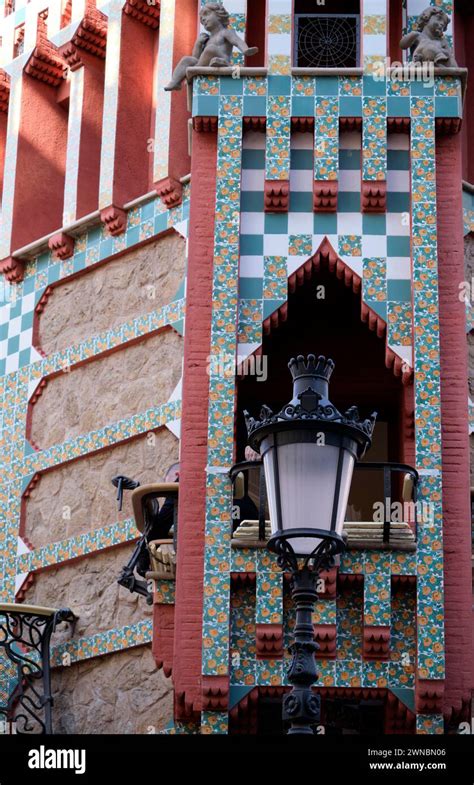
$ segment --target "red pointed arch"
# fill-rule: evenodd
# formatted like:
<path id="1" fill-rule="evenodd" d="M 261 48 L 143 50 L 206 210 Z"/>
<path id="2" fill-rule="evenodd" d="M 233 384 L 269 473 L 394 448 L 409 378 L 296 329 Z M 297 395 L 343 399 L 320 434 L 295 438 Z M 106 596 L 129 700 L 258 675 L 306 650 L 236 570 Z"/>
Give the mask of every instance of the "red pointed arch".
<path id="1" fill-rule="evenodd" d="M 358 296 L 361 292 L 361 277 L 340 258 L 333 248 L 326 236 L 316 252 L 288 277 L 288 295 L 292 294 L 300 287 L 312 280 L 314 276 L 318 274 L 321 269 L 326 269 L 340 280 Z M 412 376 L 412 370 L 403 359 L 385 343 L 385 364 L 388 369 L 392 369 L 395 376 L 402 377 L 402 384 L 408 384 Z M 361 296 L 361 321 L 366 324 L 371 331 L 375 331 L 378 337 L 387 339 L 387 322 L 363 301 Z M 288 301 L 286 301 L 263 321 L 263 335 L 268 336 L 282 323 L 286 322 L 288 317 Z M 257 354 L 261 353 L 261 346 L 254 352 Z"/>

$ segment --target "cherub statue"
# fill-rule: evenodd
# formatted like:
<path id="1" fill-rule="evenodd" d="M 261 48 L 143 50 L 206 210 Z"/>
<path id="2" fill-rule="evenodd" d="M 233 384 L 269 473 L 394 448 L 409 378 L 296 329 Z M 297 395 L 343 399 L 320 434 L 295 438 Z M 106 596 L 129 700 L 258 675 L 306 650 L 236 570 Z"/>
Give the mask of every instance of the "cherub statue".
<path id="1" fill-rule="evenodd" d="M 229 13 L 220 3 L 207 3 L 200 12 L 200 19 L 202 24 L 207 32 L 200 34 L 194 45 L 192 56 L 183 57 L 176 66 L 170 82 L 164 89 L 168 91 L 181 89 L 182 83 L 186 76 L 187 67 L 195 66 L 227 67 L 231 65 L 231 58 L 234 45 L 246 56 L 251 56 L 258 53 L 258 47 L 248 47 L 247 43 L 229 25 Z"/>
<path id="2" fill-rule="evenodd" d="M 417 31 L 411 32 L 403 37 L 400 43 L 401 49 L 410 49 L 412 56 L 413 62 L 433 62 L 435 66 L 448 67 L 457 67 L 452 51 L 444 34 L 450 21 L 449 17 L 441 8 L 429 7 L 420 14 L 417 21 Z"/>

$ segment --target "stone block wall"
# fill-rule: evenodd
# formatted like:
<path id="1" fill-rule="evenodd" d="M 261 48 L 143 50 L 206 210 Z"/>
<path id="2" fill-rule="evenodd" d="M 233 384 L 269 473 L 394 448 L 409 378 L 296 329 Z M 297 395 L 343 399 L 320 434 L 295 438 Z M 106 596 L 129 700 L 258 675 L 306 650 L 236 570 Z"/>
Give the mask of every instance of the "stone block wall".
<path id="1" fill-rule="evenodd" d="M 59 464 L 30 478 L 22 503 L 21 534 L 29 548 L 47 550 L 74 538 L 99 536 L 105 527 L 131 531 L 118 545 L 90 547 L 76 559 L 58 558 L 55 564 L 32 572 L 22 594 L 26 603 L 55 607 L 70 607 L 78 617 L 74 629 L 59 629 L 53 641 L 54 732 L 59 733 L 154 733 L 163 730 L 172 719 L 171 682 L 156 665 L 151 652 L 152 609 L 142 597 L 119 586 L 116 580 L 134 550 L 131 496 L 125 493 L 122 512 L 117 511 L 116 492 L 110 481 L 116 474 L 126 474 L 143 484 L 162 480 L 169 466 L 179 459 L 179 440 L 170 428 L 163 426 Z M 37 395 L 30 400 L 27 422 L 27 439 L 34 449 L 44 450 L 133 417 L 170 401 L 182 376 L 183 338 L 173 327 L 165 326 L 43 379 Z M 173 302 L 179 292 L 185 271 L 185 240 L 173 231 L 144 246 L 91 267 L 82 274 L 60 281 L 50 289 L 36 325 L 36 344 L 46 357 Z M 76 644 L 88 653 L 68 660 L 54 657 L 54 646 Z M 143 631 L 135 639 L 129 631 Z"/>

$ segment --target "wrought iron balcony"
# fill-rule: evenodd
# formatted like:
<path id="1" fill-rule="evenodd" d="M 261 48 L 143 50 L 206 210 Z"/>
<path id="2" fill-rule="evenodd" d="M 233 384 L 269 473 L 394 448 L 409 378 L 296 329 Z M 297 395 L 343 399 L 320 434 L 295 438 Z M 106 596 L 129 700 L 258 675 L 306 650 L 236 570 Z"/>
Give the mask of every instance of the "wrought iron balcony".
<path id="1" fill-rule="evenodd" d="M 344 533 L 348 548 L 415 551 L 419 513 L 417 496 L 418 474 L 414 468 L 406 464 L 390 462 L 364 462 L 356 464 L 345 518 Z M 234 490 L 232 547 L 236 548 L 255 547 L 264 547 L 271 533 L 271 526 L 267 502 L 263 465 L 261 461 L 244 461 L 233 466 L 230 472 Z"/>
<path id="2" fill-rule="evenodd" d="M 57 626 L 63 622 L 74 622 L 76 617 L 70 609 L 57 609 L 3 602 L 0 606 L 0 659 L 8 660 L 12 667 L 11 689 L 7 690 L 8 694 L 6 702 L 0 706 L 0 717 L 4 717 L 4 724 L 9 726 L 14 723 L 16 734 L 52 734 L 52 706 L 50 658 L 50 645 L 51 637 Z"/>

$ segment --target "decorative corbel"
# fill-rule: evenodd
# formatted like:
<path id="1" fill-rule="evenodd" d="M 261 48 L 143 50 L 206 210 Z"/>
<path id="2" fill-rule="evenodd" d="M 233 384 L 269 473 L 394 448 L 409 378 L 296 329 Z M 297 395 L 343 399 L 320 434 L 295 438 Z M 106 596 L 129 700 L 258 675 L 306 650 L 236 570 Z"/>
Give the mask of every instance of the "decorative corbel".
<path id="1" fill-rule="evenodd" d="M 75 241 L 73 237 L 63 232 L 59 232 L 48 239 L 48 246 L 56 259 L 64 260 L 73 256 L 74 252 Z"/>
<path id="2" fill-rule="evenodd" d="M 361 211 L 364 213 L 381 213 L 386 211 L 386 201 L 387 185 L 386 181 L 381 180 L 379 181 L 363 181 L 361 191 Z"/>
<path id="3" fill-rule="evenodd" d="M 283 628 L 281 624 L 256 624 L 256 641 L 257 659 L 281 659 L 283 656 Z"/>
<path id="4" fill-rule="evenodd" d="M 100 211 L 100 219 L 110 236 L 117 236 L 125 232 L 127 223 L 127 212 L 121 208 L 112 205 L 106 208 L 105 208 Z"/>
<path id="5" fill-rule="evenodd" d="M 364 626 L 363 631 L 363 658 L 366 660 L 388 660 L 390 653 L 390 626 L 384 626 Z"/>
<path id="6" fill-rule="evenodd" d="M 283 180 L 277 181 L 265 180 L 264 201 L 264 208 L 265 212 L 287 212 L 289 208 L 289 203 L 290 185 L 288 180 Z"/>
<path id="7" fill-rule="evenodd" d="M 315 180 L 313 183 L 313 208 L 314 212 L 337 212 L 338 182 L 337 180 L 319 181 Z"/>

